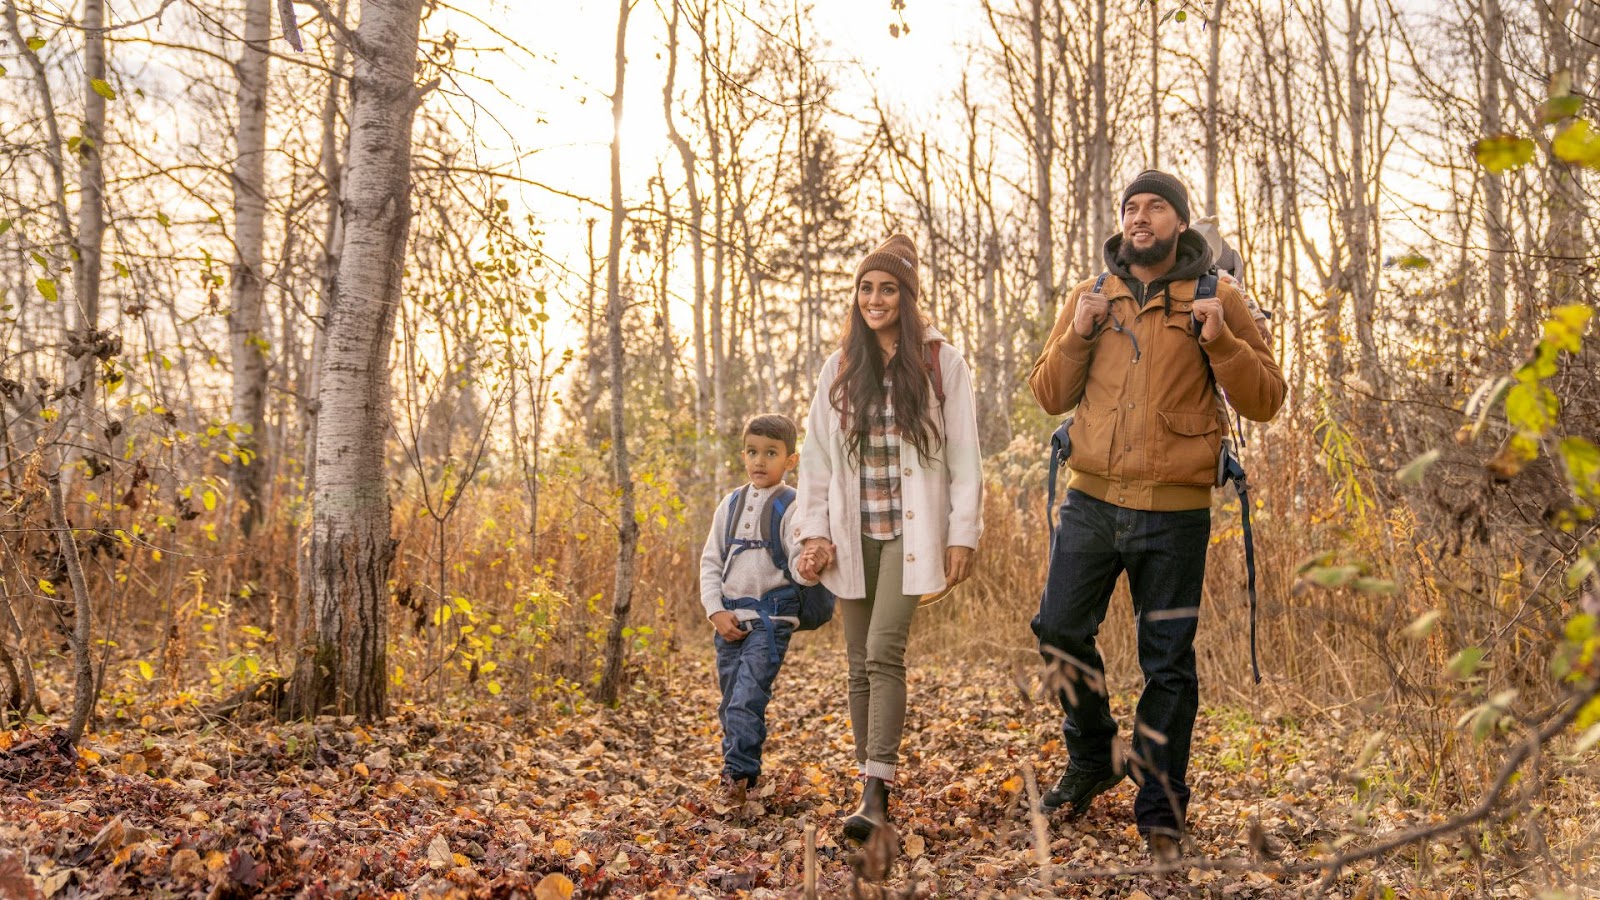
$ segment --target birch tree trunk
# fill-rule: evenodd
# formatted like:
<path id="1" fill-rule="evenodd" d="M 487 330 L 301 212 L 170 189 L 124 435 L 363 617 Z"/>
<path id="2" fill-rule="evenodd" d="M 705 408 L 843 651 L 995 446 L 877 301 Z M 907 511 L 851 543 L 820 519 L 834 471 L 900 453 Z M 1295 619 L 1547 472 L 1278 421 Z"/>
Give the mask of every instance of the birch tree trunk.
<path id="1" fill-rule="evenodd" d="M 1221 20 L 1227 0 L 1214 0 L 1210 17 L 1208 65 L 1206 77 L 1205 162 L 1205 215 L 1217 216 L 1218 199 L 1219 145 L 1219 126 L 1220 114 L 1218 99 L 1221 74 L 1220 70 Z"/>
<path id="2" fill-rule="evenodd" d="M 262 335 L 263 261 L 265 207 L 265 153 L 268 70 L 267 44 L 270 38 L 271 10 L 269 0 L 247 0 L 245 7 L 244 48 L 236 68 L 238 79 L 237 105 L 238 113 L 237 154 L 232 177 L 235 214 L 235 259 L 232 269 L 232 302 L 228 317 L 233 371 L 233 422 L 244 430 L 235 438 L 242 450 L 231 471 L 236 497 L 246 505 L 239 524 L 246 536 L 263 520 L 262 489 L 266 464 L 259 456 L 265 434 L 266 354 Z"/>
<path id="3" fill-rule="evenodd" d="M 1507 323 L 1507 262 L 1510 246 L 1504 196 L 1504 179 L 1502 174 L 1485 170 L 1485 228 L 1488 250 L 1486 295 L 1485 302 L 1488 309 L 1490 335 L 1498 336 Z M 1481 119 L 1484 137 L 1503 132 L 1501 89 L 1504 82 L 1503 62 L 1505 21 L 1499 0 L 1481 0 L 1480 11 L 1483 21 L 1483 65 L 1482 70 Z"/>
<path id="4" fill-rule="evenodd" d="M 1054 129 L 1047 103 L 1046 82 L 1047 77 L 1044 67 L 1043 0 L 1031 0 L 1029 32 L 1032 67 L 1032 101 L 1035 175 L 1037 263 L 1036 282 L 1036 301 L 1041 321 L 1047 321 L 1052 312 L 1052 301 L 1054 292 L 1052 190 L 1052 174 L 1054 143 Z"/>
<path id="5" fill-rule="evenodd" d="M 634 567 L 639 531 L 635 516 L 634 488 L 626 437 L 623 330 L 624 303 L 619 285 L 625 212 L 622 198 L 620 133 L 623 111 L 626 62 L 625 43 L 631 0 L 620 0 L 615 53 L 615 84 L 612 99 L 614 126 L 610 152 L 611 214 L 607 285 L 607 324 L 611 374 L 611 415 L 614 476 L 620 500 L 617 514 L 618 548 L 612 614 L 605 647 L 604 667 L 598 695 L 602 703 L 615 704 L 620 697 L 626 644 L 623 633 L 627 625 L 634 583 Z"/>
<path id="6" fill-rule="evenodd" d="M 1162 113 L 1162 106 L 1160 86 L 1160 25 L 1163 18 L 1159 3 L 1151 2 L 1149 6 L 1150 40 L 1149 102 L 1150 112 L 1151 147 L 1148 160 L 1148 168 L 1160 169 L 1160 154 Z"/>
<path id="7" fill-rule="evenodd" d="M 409 225 L 411 125 L 420 94 L 415 81 L 422 0 L 365 0 L 356 34 L 351 140 L 344 198 L 344 237 L 321 367 L 320 411 L 316 450 L 317 468 L 309 557 L 300 578 L 311 581 L 311 618 L 299 623 L 298 654 L 285 709 L 289 716 L 309 718 L 328 708 L 370 721 L 386 712 L 387 577 L 394 551 L 383 447 L 390 423 L 389 362 Z"/>
<path id="8" fill-rule="evenodd" d="M 1091 176 L 1088 188 L 1089 205 L 1088 214 L 1092 229 L 1088 237 L 1088 249 L 1092 270 L 1102 265 L 1099 259 L 1100 244 L 1108 238 L 1115 227 L 1112 218 L 1112 205 L 1106 200 L 1116 189 L 1111 183 L 1111 145 L 1106 77 L 1107 73 L 1107 0 L 1097 0 L 1095 7 L 1093 76 L 1093 101 L 1094 115 L 1091 146 Z"/>
<path id="9" fill-rule="evenodd" d="M 102 159 L 107 101 L 102 91 L 108 92 L 104 23 L 104 0 L 85 0 L 83 23 L 85 46 L 83 88 L 85 115 L 82 138 L 77 150 L 79 162 L 78 258 L 74 266 L 74 288 L 77 318 L 69 344 L 77 340 L 84 351 L 68 366 L 68 391 L 75 395 L 71 423 L 64 433 L 66 441 L 75 441 L 97 403 L 99 357 L 88 347 L 95 343 L 99 328 L 101 263 L 104 228 L 104 175 Z"/>
<path id="10" fill-rule="evenodd" d="M 663 90 L 663 112 L 669 136 L 679 154 L 684 170 L 689 209 L 688 231 L 693 269 L 693 333 L 696 389 L 694 410 L 697 434 L 707 430 L 707 409 L 711 388 L 706 347 L 706 299 L 704 239 L 702 231 L 704 208 L 697 180 L 696 157 L 692 146 L 677 128 L 673 106 L 678 48 L 678 27 L 682 5 L 675 3 L 668 33 L 668 59 L 666 81 Z M 701 476 L 705 476 L 706 441 L 697 438 L 697 470 Z"/>

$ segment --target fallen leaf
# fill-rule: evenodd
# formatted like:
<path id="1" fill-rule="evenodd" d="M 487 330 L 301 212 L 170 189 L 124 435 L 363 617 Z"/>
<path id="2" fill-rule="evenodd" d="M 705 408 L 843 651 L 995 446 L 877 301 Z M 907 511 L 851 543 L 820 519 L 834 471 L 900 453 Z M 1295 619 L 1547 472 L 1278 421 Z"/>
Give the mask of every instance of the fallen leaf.
<path id="1" fill-rule="evenodd" d="M 0 898 L 7 900 L 41 900 L 44 896 L 28 876 L 21 860 L 17 855 L 8 853 L 0 857 Z"/>
<path id="2" fill-rule="evenodd" d="M 436 835 L 428 847 L 427 854 L 429 867 L 436 869 L 443 869 L 451 867 L 454 862 L 453 856 L 443 835 Z"/>
<path id="3" fill-rule="evenodd" d="M 548 874 L 541 879 L 535 888 L 535 900 L 570 900 L 574 893 L 575 887 L 574 883 L 564 875 L 559 873 Z"/>

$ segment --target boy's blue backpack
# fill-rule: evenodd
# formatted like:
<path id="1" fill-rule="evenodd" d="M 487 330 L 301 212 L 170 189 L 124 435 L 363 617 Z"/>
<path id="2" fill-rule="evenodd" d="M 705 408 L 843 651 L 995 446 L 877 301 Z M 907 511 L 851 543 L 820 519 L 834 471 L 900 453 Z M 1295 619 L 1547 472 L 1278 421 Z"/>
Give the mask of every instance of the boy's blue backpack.
<path id="1" fill-rule="evenodd" d="M 798 631 L 815 630 L 827 623 L 833 616 L 836 604 L 835 595 L 820 583 L 806 587 L 795 582 L 790 574 L 781 532 L 783 517 L 798 494 L 793 487 L 783 485 L 767 499 L 760 521 L 760 540 L 737 539 L 734 535 L 748 489 L 748 484 L 731 495 L 727 511 L 727 524 L 723 546 L 724 565 L 735 554 L 752 549 L 767 549 L 776 566 L 790 583 L 771 592 L 761 600 L 781 600 L 792 594 L 799 598 Z"/>

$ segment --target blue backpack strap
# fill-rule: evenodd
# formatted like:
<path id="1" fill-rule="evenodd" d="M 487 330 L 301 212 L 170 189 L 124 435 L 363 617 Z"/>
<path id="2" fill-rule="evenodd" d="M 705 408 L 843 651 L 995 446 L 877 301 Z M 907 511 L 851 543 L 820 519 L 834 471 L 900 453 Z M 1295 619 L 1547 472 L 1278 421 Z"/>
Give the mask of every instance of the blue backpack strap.
<path id="1" fill-rule="evenodd" d="M 729 557 L 729 553 L 734 541 L 740 510 L 748 489 L 748 484 L 730 493 L 728 497 L 727 513 L 723 541 L 722 555 L 725 565 Z"/>
<path id="2" fill-rule="evenodd" d="M 768 500 L 768 514 L 762 520 L 762 537 L 768 544 L 768 549 L 775 566 L 788 577 L 788 558 L 783 539 L 782 528 L 783 519 L 789 507 L 797 497 L 797 490 L 786 484 L 782 484 Z"/>
<path id="3" fill-rule="evenodd" d="M 1100 293 L 1110 274 L 1108 271 L 1102 271 L 1097 278 L 1092 289 L 1092 293 Z"/>

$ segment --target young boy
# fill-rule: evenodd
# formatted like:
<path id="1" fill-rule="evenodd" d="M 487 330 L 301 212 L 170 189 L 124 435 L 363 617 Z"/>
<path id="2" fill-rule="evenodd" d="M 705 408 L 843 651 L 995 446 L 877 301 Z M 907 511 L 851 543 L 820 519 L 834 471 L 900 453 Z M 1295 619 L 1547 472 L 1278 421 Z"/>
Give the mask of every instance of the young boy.
<path id="1" fill-rule="evenodd" d="M 715 631 L 716 663 L 722 698 L 717 712 L 723 731 L 722 787 L 729 802 L 741 804 L 761 773 L 762 750 L 767 733 L 765 715 L 774 683 L 798 620 L 799 603 L 793 583 L 813 584 L 790 579 L 801 549 L 788 537 L 794 512 L 793 489 L 784 483 L 784 476 L 798 464 L 796 425 L 786 416 L 770 414 L 754 417 L 745 426 L 741 456 L 749 481 L 719 502 L 701 559 L 701 601 Z M 782 541 L 791 573 L 778 569 L 768 541 Z M 776 507 L 782 509 L 781 524 L 774 532 L 770 519 Z"/>

